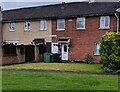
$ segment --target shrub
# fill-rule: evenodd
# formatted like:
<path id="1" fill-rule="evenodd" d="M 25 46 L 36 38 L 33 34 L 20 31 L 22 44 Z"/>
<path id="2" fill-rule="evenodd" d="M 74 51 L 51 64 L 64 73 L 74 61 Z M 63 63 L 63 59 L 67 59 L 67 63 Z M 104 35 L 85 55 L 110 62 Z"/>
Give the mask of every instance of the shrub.
<path id="1" fill-rule="evenodd" d="M 104 67 L 103 70 L 108 73 L 112 73 L 113 71 L 114 70 L 107 68 L 109 67 Z"/>
<path id="2" fill-rule="evenodd" d="M 109 67 L 107 68 L 111 69 L 115 71 L 120 69 L 120 33 L 112 32 L 108 32 L 101 37 L 100 54 L 101 56 L 101 61 L 103 65 L 103 67 Z"/>
<path id="3" fill-rule="evenodd" d="M 92 56 L 91 57 L 89 53 L 87 56 L 86 54 L 85 61 L 86 63 L 91 64 L 93 59 Z"/>

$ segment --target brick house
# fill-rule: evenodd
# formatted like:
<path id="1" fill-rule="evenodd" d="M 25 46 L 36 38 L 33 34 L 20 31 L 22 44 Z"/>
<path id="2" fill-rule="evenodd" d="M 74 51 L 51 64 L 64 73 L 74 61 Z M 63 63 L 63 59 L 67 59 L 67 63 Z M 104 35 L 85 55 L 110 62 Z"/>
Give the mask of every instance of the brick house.
<path id="1" fill-rule="evenodd" d="M 57 19 L 52 21 L 52 34 L 57 35 L 57 38 L 53 38 L 53 42 L 57 42 L 61 44 L 61 52 L 63 56 L 62 60 L 69 60 L 80 61 L 85 59 L 86 55 L 90 54 L 93 58 L 95 62 L 99 62 L 100 60 L 99 48 L 100 46 L 100 37 L 107 32 L 114 31 L 118 30 L 117 29 L 117 19 L 115 15 L 116 9 L 117 7 L 118 9 L 118 3 L 112 3 L 114 2 L 109 3 L 105 2 L 98 2 L 96 3 L 77 3 L 65 4 L 62 6 L 62 10 L 60 9 L 57 11 L 61 12 L 61 18 Z M 65 52 L 64 50 L 67 46 L 67 50 Z M 70 43 L 69 41 L 70 39 Z M 66 58 L 65 56 L 66 54 Z M 69 40 L 66 40 L 67 39 Z"/>
<path id="2" fill-rule="evenodd" d="M 47 43 L 51 43 L 50 49 L 51 49 L 50 53 L 61 53 L 61 58 L 64 62 L 64 60 L 71 61 L 71 60 L 78 61 L 84 60 L 87 54 L 90 54 L 93 58 L 95 62 L 99 62 L 100 60 L 99 50 L 100 38 L 104 33 L 111 31 L 116 31 L 117 29 L 117 20 L 118 13 L 116 13 L 116 9 L 120 8 L 119 7 L 119 2 L 97 2 L 93 3 L 85 2 L 75 2 L 73 3 L 65 3 L 52 5 L 42 6 L 27 8 L 23 8 L 3 11 L 3 25 L 2 29 L 3 33 L 3 53 L 6 54 L 5 47 L 8 49 L 10 46 L 7 47 L 6 45 L 11 45 L 11 44 L 17 48 L 15 50 L 14 48 L 12 53 L 16 55 L 15 56 L 7 55 L 3 56 L 3 64 L 20 63 L 25 62 L 27 57 L 33 57 L 32 60 L 39 60 L 40 56 L 41 48 L 41 44 L 46 45 Z M 30 53 L 33 52 L 32 56 L 29 56 Z M 9 60 L 9 62 L 4 63 L 6 62 L 5 61 Z M 24 52 L 21 55 L 20 52 Z"/>

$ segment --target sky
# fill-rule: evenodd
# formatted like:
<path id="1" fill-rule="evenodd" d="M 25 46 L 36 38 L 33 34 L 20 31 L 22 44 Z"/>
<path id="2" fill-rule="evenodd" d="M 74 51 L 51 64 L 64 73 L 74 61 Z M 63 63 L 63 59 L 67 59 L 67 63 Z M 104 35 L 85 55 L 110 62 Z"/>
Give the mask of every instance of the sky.
<path id="1" fill-rule="evenodd" d="M 14 9 L 17 8 L 30 7 L 39 6 L 51 4 L 58 4 L 64 2 L 77 2 L 86 1 L 90 1 L 88 0 L 0 0 L 0 5 L 3 9 L 4 10 Z M 120 0 L 104 0 L 104 1 L 108 2 L 109 1 L 120 1 Z M 98 0 L 98 1 L 102 1 L 103 0 Z"/>
<path id="2" fill-rule="evenodd" d="M 2 2 L 0 4 L 4 11 L 5 10 L 6 10 L 18 8 L 28 7 L 39 6 L 51 4 L 58 4 L 62 2 L 75 2 L 88 1 L 86 0 L 0 0 Z M 44 1 L 44 2 L 43 3 L 43 1 Z"/>

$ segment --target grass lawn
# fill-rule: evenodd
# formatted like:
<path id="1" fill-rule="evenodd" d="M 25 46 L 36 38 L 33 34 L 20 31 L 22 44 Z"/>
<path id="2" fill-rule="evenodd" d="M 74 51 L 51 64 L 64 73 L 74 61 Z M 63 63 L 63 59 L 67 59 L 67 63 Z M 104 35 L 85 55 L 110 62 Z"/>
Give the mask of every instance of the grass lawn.
<path id="1" fill-rule="evenodd" d="M 103 65 L 99 64 L 92 64 L 78 63 L 27 63 L 25 64 L 19 64 L 6 66 L 0 67 L 0 68 L 5 69 L 26 69 L 41 70 L 39 69 L 44 70 L 52 70 L 67 71 L 76 71 L 81 72 L 79 71 L 86 72 L 101 72 L 99 73 L 103 72 L 102 68 L 100 67 Z"/>
<path id="2" fill-rule="evenodd" d="M 2 83 L 3 90 L 118 90 L 118 76 L 114 75 L 97 75 L 75 74 L 63 74 L 49 73 L 27 72 L 3 72 L 3 76 Z"/>

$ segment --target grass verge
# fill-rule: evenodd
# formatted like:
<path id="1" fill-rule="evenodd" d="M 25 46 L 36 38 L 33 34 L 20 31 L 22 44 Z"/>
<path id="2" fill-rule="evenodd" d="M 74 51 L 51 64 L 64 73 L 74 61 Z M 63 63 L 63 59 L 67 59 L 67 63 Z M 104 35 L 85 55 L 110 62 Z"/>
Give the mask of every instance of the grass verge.
<path id="1" fill-rule="evenodd" d="M 5 69 L 21 69 L 28 70 L 26 69 L 39 70 L 52 70 L 67 71 L 71 71 L 82 72 L 80 71 L 85 72 L 93 72 L 102 73 L 103 71 L 101 67 L 103 65 L 99 64 L 92 64 L 78 63 L 26 63 L 24 64 L 20 64 L 12 65 L 4 66 L 0 67 L 0 68 Z"/>
<path id="2" fill-rule="evenodd" d="M 84 75 L 76 74 L 63 74 L 47 73 L 41 73 L 31 72 L 33 73 L 27 72 L 3 72 L 3 81 L 2 79 L 3 90 L 118 90 L 118 76 L 112 75 L 90 75 L 82 74 Z"/>

